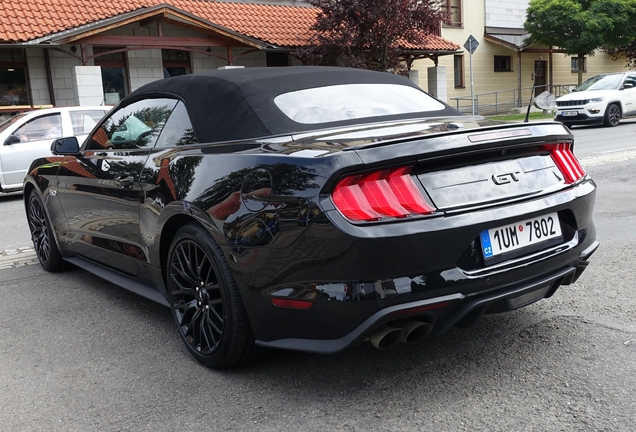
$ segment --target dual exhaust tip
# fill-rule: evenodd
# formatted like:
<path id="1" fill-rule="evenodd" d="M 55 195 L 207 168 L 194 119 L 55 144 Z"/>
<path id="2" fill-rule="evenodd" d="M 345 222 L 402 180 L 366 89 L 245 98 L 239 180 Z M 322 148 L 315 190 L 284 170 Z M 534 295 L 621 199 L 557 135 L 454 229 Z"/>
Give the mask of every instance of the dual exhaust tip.
<path id="1" fill-rule="evenodd" d="M 434 326 L 430 323 L 414 320 L 400 320 L 382 326 L 373 332 L 369 338 L 369 340 L 373 346 L 379 349 L 389 349 L 400 343 L 406 343 L 411 344 L 419 342 L 429 336 Z"/>

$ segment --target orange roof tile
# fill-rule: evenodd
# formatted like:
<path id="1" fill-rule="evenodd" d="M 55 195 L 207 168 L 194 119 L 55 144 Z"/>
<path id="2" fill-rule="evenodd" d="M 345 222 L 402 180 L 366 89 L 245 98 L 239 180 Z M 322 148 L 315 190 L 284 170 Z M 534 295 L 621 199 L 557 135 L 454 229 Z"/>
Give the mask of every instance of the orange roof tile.
<path id="1" fill-rule="evenodd" d="M 93 0 L 54 0 L 48 1 L 0 0 L 0 5 L 3 12 L 0 16 L 0 42 L 24 42 L 71 29 L 125 13 L 163 4 L 168 4 L 210 22 L 250 37 L 281 47 L 295 47 L 305 45 L 311 34 L 310 26 L 314 23 L 319 10 L 311 7 L 269 4 L 191 0 L 108 0 L 104 2 L 97 2 Z M 459 46 L 442 38 L 430 35 L 425 46 L 414 46 L 409 44 L 404 48 L 415 49 L 451 51 L 459 49 Z"/>

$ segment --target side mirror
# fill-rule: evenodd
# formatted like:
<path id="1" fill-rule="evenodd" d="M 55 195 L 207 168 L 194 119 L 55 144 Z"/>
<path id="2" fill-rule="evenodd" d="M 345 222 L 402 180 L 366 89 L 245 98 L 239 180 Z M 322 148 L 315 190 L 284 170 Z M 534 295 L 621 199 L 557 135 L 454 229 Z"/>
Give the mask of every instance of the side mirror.
<path id="1" fill-rule="evenodd" d="M 4 143 L 4 145 L 10 145 L 15 144 L 21 142 L 21 139 L 17 136 L 12 134 L 7 137 Z"/>
<path id="2" fill-rule="evenodd" d="M 623 88 L 624 89 L 633 88 L 634 86 L 634 84 L 632 83 L 626 83 L 628 82 L 624 83 Z"/>
<path id="3" fill-rule="evenodd" d="M 71 137 L 67 138 L 61 138 L 54 141 L 51 146 L 51 152 L 55 155 L 74 155 L 79 153 L 79 144 L 76 137 Z"/>

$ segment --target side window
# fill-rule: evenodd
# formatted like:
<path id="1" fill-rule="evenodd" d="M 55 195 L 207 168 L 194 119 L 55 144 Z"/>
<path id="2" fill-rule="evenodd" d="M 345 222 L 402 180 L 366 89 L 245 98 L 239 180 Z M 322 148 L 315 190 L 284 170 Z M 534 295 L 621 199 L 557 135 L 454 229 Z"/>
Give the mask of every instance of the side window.
<path id="1" fill-rule="evenodd" d="M 454 55 L 454 86 L 457 88 L 464 88 L 464 68 L 463 55 Z"/>
<path id="2" fill-rule="evenodd" d="M 624 88 L 632 88 L 636 87 L 636 75 L 628 75 L 625 80 L 624 84 Z"/>
<path id="3" fill-rule="evenodd" d="M 450 15 L 451 26 L 455 26 L 462 27 L 462 0 L 445 0 L 442 6 L 446 7 Z"/>
<path id="4" fill-rule="evenodd" d="M 198 140 L 195 134 L 184 104 L 180 101 L 173 111 L 165 125 L 156 145 L 157 148 L 164 148 L 198 143 Z"/>
<path id="5" fill-rule="evenodd" d="M 104 115 L 108 111 L 98 110 L 88 110 L 84 111 L 71 111 L 69 112 L 73 129 L 75 135 L 81 135 L 90 133 L 93 128 L 99 121 Z"/>
<path id="6" fill-rule="evenodd" d="M 62 131 L 61 114 L 53 114 L 44 116 L 38 117 L 26 123 L 16 130 L 13 134 L 19 137 L 21 142 L 28 142 L 59 138 L 62 138 Z"/>
<path id="7" fill-rule="evenodd" d="M 86 142 L 86 150 L 115 149 L 145 149 L 153 147 L 177 101 L 173 99 L 156 98 L 158 99 L 144 99 L 123 107 L 111 113 L 108 117 Z"/>

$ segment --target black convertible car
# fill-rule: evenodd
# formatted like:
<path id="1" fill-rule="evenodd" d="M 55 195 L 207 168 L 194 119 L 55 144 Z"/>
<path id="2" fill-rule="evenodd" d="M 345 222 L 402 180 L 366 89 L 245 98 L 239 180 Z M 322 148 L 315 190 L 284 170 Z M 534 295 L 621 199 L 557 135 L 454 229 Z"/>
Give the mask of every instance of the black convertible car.
<path id="1" fill-rule="evenodd" d="M 469 326 L 483 314 L 513 310 L 553 295 L 559 286 L 574 283 L 598 246 L 592 216 L 596 186 L 573 155 L 573 136 L 560 122 L 496 124 L 479 117 L 468 117 L 426 94 L 405 78 L 385 73 L 339 68 L 293 67 L 228 70 L 170 78 L 148 84 L 127 96 L 95 128 L 81 147 L 74 137 L 53 142 L 54 156 L 34 161 L 24 182 L 26 211 L 37 256 L 45 269 L 56 272 L 69 262 L 171 308 L 181 335 L 194 358 L 209 367 L 230 367 L 254 358 L 267 347 L 332 354 L 367 341 L 379 348 L 420 341 L 455 326 Z"/>

